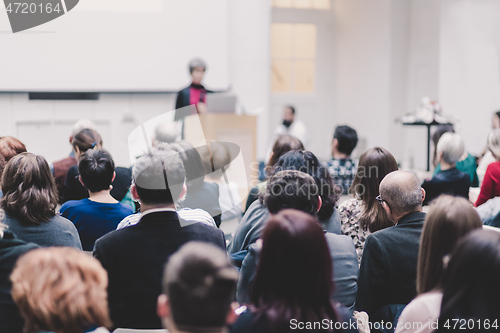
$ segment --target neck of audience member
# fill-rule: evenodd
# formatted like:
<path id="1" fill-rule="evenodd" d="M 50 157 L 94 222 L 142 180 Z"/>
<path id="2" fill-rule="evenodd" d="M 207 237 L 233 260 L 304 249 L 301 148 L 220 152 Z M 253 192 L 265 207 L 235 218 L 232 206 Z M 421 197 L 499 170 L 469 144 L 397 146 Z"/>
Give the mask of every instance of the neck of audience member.
<path id="1" fill-rule="evenodd" d="M 149 204 L 141 202 L 141 212 L 143 213 L 147 211 L 147 210 L 156 209 L 167 209 L 167 208 L 176 210 L 176 208 L 174 203 L 170 204 Z"/>
<path id="2" fill-rule="evenodd" d="M 442 171 L 450 169 L 455 167 L 457 165 L 455 164 L 449 164 L 443 161 L 441 161 L 441 169 Z"/>
<path id="3" fill-rule="evenodd" d="M 392 212 L 392 216 L 395 223 L 395 225 L 399 224 L 400 220 L 405 216 L 411 213 L 418 212 L 422 212 L 422 206 L 418 206 L 417 209 L 411 211 L 403 212 L 405 213 L 400 213 Z"/>
<path id="4" fill-rule="evenodd" d="M 227 327 L 215 328 L 200 328 L 199 330 L 193 329 L 195 330 L 182 330 L 178 329 L 171 319 L 167 319 L 164 323 L 164 327 L 166 327 L 167 328 L 169 333 L 202 333 L 200 332 L 207 333 L 227 333 L 228 331 Z"/>
<path id="5" fill-rule="evenodd" d="M 112 197 L 110 193 L 111 189 L 106 189 L 108 190 L 97 191 L 99 192 L 93 192 L 89 191 L 89 200 L 101 203 L 117 203 L 118 201 Z"/>
<path id="6" fill-rule="evenodd" d="M 335 159 L 346 159 L 350 158 L 350 155 L 348 155 L 344 153 L 339 152 L 338 150 L 334 149 L 332 153 L 332 157 Z"/>

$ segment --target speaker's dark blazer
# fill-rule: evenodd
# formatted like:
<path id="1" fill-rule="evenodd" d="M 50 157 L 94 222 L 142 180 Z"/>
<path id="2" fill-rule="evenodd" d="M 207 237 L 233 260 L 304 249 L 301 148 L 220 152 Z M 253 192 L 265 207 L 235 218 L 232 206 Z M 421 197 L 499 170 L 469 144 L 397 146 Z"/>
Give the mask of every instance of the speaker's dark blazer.
<path id="1" fill-rule="evenodd" d="M 356 307 L 360 311 L 366 311 L 370 316 L 385 305 L 392 304 L 408 304 L 416 295 L 416 273 L 420 239 L 425 216 L 425 212 L 413 212 L 402 217 L 397 225 L 376 232 L 368 236 L 365 243 L 360 269 Z"/>
<path id="2" fill-rule="evenodd" d="M 108 299 L 111 318 L 115 327 L 142 329 L 162 329 L 162 324 L 156 312 L 157 297 L 161 294 L 162 277 L 165 264 L 171 255 L 178 250 L 181 246 L 190 241 L 202 241 L 212 243 L 225 251 L 225 238 L 223 232 L 217 228 L 198 223 L 186 225 L 186 221 L 180 221 L 176 212 L 163 210 L 149 213 L 145 212 L 138 224 L 111 232 L 96 241 L 93 254 L 101 263 L 108 273 L 109 284 L 108 289 Z"/>

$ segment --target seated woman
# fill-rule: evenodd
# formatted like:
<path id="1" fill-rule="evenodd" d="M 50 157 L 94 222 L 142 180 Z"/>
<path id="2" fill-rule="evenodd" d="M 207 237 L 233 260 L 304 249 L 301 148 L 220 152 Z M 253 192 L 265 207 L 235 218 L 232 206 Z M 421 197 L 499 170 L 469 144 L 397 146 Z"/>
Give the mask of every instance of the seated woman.
<path id="1" fill-rule="evenodd" d="M 58 202 L 58 196 L 54 179 L 47 162 L 43 157 L 28 153 L 21 153 L 10 160 L 5 167 L 2 177 L 2 189 L 4 194 L 0 201 L 0 207 L 5 211 L 1 221 L 7 225 L 12 232 L 25 242 L 32 242 L 42 246 L 67 246 L 82 249 L 77 230 L 71 221 L 56 214 L 56 209 Z"/>
<path id="2" fill-rule="evenodd" d="M 107 274 L 98 261 L 85 253 L 69 248 L 49 248 L 33 250 L 20 258 L 11 276 L 12 284 L 12 297 L 17 305 L 25 321 L 25 332 L 85 333 L 108 333 L 107 327 L 111 326 L 108 309 L 106 288 L 108 283 Z"/>
<path id="3" fill-rule="evenodd" d="M 11 286 L 10 275 L 19 257 L 31 250 L 38 248 L 37 244 L 31 243 L 27 243 L 19 239 L 11 232 L 6 230 L 6 226 L 0 223 L 0 332 L 8 332 L 17 333 L 22 331 L 24 323 L 20 313 L 11 296 Z"/>
<path id="4" fill-rule="evenodd" d="M 429 333 L 433 330 L 428 326 L 429 320 L 434 323 L 439 316 L 443 285 L 442 280 L 445 267 L 444 260 L 452 251 L 460 239 L 474 230 L 482 228 L 482 224 L 478 215 L 468 201 L 463 198 L 442 195 L 432 203 L 424 224 L 419 251 L 417 271 L 417 289 L 418 297 L 407 305 L 400 316 L 396 333 L 409 332 Z M 423 323 L 421 327 L 405 323 Z"/>
<path id="5" fill-rule="evenodd" d="M 450 332 L 458 318 L 460 319 L 458 327 L 465 322 L 471 327 L 470 332 L 486 332 L 491 329 L 498 330 L 498 315 L 500 311 L 500 304 L 497 297 L 500 293 L 500 286 L 493 281 L 500 281 L 500 233 L 488 230 L 476 230 L 462 239 L 457 245 L 452 253 L 443 278 L 443 291 L 438 332 Z"/>
<path id="6" fill-rule="evenodd" d="M 79 178 L 82 183 L 88 190 L 89 198 L 78 200 L 70 200 L 63 204 L 60 209 L 61 215 L 74 223 L 79 233 L 82 244 L 83 250 L 88 251 L 92 251 L 96 240 L 107 233 L 116 229 L 119 223 L 126 217 L 134 213 L 130 206 L 122 204 L 112 197 L 110 193 L 111 184 L 116 175 L 114 162 L 110 154 L 106 150 L 89 149 L 81 156 L 78 164 Z"/>
<path id="7" fill-rule="evenodd" d="M 132 174 L 130 169 L 121 167 L 115 167 L 116 176 L 112 183 L 111 196 L 118 201 L 132 205 L 132 201 L 130 193 Z M 102 149 L 103 142 L 99 133 L 91 129 L 84 129 L 75 135 L 72 141 L 73 150 L 77 161 L 79 160 L 80 156 L 90 149 Z M 79 180 L 78 165 L 75 165 L 68 169 L 64 186 L 64 195 L 63 202 L 71 200 L 79 200 L 88 198 L 89 194 L 87 189 L 85 187 Z"/>
<path id="8" fill-rule="evenodd" d="M 434 199 L 443 194 L 448 194 L 468 198 L 470 183 L 470 176 L 456 168 L 456 164 L 464 153 L 465 151 L 464 143 L 458 134 L 448 132 L 442 135 L 437 145 L 437 157 L 441 165 L 441 171 L 434 176 L 431 180 L 426 180 L 422 185 L 426 192 L 426 195 L 423 204 L 426 205 Z"/>
<path id="9" fill-rule="evenodd" d="M 393 225 L 382 206 L 375 199 L 379 193 L 379 186 L 382 179 L 389 173 L 398 169 L 397 163 L 393 155 L 385 149 L 380 147 L 377 147 L 366 150 L 360 157 L 357 172 L 350 189 L 350 193 L 354 193 L 355 198 L 346 201 L 339 205 L 338 209 L 341 221 L 341 226 L 342 234 L 350 236 L 352 239 L 356 248 L 358 262 L 360 265 L 366 238 L 371 233 Z"/>
<path id="10" fill-rule="evenodd" d="M 499 163 L 500 155 L 500 129 L 496 129 L 489 133 L 488 140 L 488 148 L 491 152 L 496 161 L 488 165 L 481 187 L 480 193 L 475 203 L 476 207 L 480 206 L 488 200 L 495 197 L 500 196 L 500 161 Z"/>
<path id="11" fill-rule="evenodd" d="M 293 136 L 284 134 L 286 135 L 279 135 L 273 145 L 269 160 L 265 168 L 265 171 L 268 177 L 271 175 L 272 169 L 282 155 L 283 155 L 290 151 L 303 150 L 304 146 L 300 140 Z M 265 181 L 258 184 L 251 189 L 247 198 L 245 209 L 246 212 L 252 203 L 258 199 L 260 195 L 264 193 L 266 188 L 266 181 Z"/>
<path id="12" fill-rule="evenodd" d="M 230 333 L 257 332 L 295 332 L 300 322 L 320 322 L 324 320 L 332 324 L 327 327 L 317 328 L 306 331 L 311 332 L 336 332 L 339 323 L 346 322 L 352 319 L 348 311 L 343 307 L 333 303 L 331 297 L 335 289 L 332 282 L 332 262 L 329 249 L 322 229 L 313 217 L 305 213 L 287 209 L 282 211 L 271 218 L 264 229 L 259 263 L 250 296 L 251 302 L 249 309 L 242 313 L 237 321 L 230 329 Z M 357 332 L 357 330 L 344 329 L 344 332 Z"/>

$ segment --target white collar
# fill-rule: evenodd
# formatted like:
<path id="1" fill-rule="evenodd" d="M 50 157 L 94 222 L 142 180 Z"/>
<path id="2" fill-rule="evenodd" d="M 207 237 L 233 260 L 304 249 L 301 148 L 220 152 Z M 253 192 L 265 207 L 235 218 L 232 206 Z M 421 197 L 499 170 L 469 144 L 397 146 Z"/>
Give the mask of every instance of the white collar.
<path id="1" fill-rule="evenodd" d="M 151 213 L 162 212 L 168 212 L 166 211 L 176 212 L 176 209 L 174 208 L 169 208 L 165 207 L 167 208 L 158 208 L 150 209 L 142 213 L 142 217 L 146 215 Z"/>

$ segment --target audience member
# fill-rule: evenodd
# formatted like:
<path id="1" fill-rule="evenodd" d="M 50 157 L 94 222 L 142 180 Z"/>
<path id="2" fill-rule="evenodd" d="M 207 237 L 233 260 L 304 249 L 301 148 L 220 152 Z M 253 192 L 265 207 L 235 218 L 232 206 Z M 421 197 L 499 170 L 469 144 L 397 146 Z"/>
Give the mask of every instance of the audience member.
<path id="1" fill-rule="evenodd" d="M 305 149 L 301 141 L 295 137 L 290 135 L 285 134 L 278 136 L 273 145 L 269 159 L 267 165 L 266 163 L 265 171 L 268 177 L 272 173 L 272 169 L 277 162 L 281 156 L 290 151 L 301 150 Z M 260 195 L 264 193 L 267 185 L 267 181 L 265 181 L 258 184 L 251 189 L 247 199 L 245 210 L 246 212 L 252 203 L 258 199 Z"/>
<path id="2" fill-rule="evenodd" d="M 334 190 L 332 180 L 327 170 L 314 154 L 308 151 L 290 151 L 281 157 L 274 167 L 273 173 L 286 170 L 296 170 L 307 173 L 312 176 L 316 183 L 318 188 L 318 193 L 322 201 L 321 208 L 317 215 L 323 229 L 329 232 L 341 235 L 340 226 L 340 217 L 335 206 L 338 198 Z M 233 239 L 229 247 L 229 253 L 232 254 L 246 250 L 248 246 L 256 241 L 259 237 L 269 217 L 269 212 L 262 199 L 258 200 L 251 205 L 244 215 L 238 226 Z M 297 207 L 287 207 L 297 209 Z M 259 198 L 263 199 L 263 195 Z"/>
<path id="3" fill-rule="evenodd" d="M 108 272 L 109 283 L 108 291 L 110 314 L 115 327 L 150 329 L 158 329 L 162 327 L 161 322 L 156 313 L 156 301 L 161 292 L 162 271 L 166 260 L 185 243 L 194 240 L 210 242 L 225 250 L 224 234 L 218 229 L 199 223 L 190 223 L 180 219 L 175 210 L 175 202 L 184 196 L 187 190 L 185 182 L 186 173 L 179 155 L 172 151 L 161 151 L 155 149 L 138 159 L 134 166 L 133 173 L 134 183 L 131 189 L 132 194 L 140 199 L 142 214 L 139 222 L 135 225 L 108 233 L 95 242 L 94 255 Z"/>
<path id="4" fill-rule="evenodd" d="M 75 157 L 75 153 L 72 149 L 69 155 L 65 158 L 61 160 L 57 161 L 52 164 L 51 170 L 55 179 L 59 197 L 59 203 L 62 205 L 64 197 L 64 185 L 68 171 L 73 165 L 77 165 L 77 161 Z M 96 130 L 95 125 L 88 119 L 79 119 L 74 125 L 69 138 L 69 142 L 72 146 L 73 137 L 81 131 L 85 129 L 89 129 Z"/>
<path id="5" fill-rule="evenodd" d="M 308 136 L 307 129 L 303 122 L 297 119 L 296 118 L 296 109 L 292 106 L 289 105 L 284 107 L 283 114 L 283 119 L 282 123 L 275 129 L 274 136 L 277 137 L 280 135 L 290 135 L 296 138 L 301 141 L 305 148 L 307 147 L 308 141 Z M 272 140 L 274 146 L 275 139 Z"/>
<path id="6" fill-rule="evenodd" d="M 442 280 L 445 267 L 444 261 L 454 248 L 459 240 L 473 230 L 482 228 L 482 223 L 474 209 L 466 199 L 446 195 L 442 195 L 434 200 L 426 217 L 421 237 L 418 260 L 416 285 L 419 296 L 407 305 L 399 317 L 398 326 L 396 333 L 409 332 L 429 333 L 433 331 L 427 323 L 436 321 L 439 315 L 442 297 Z"/>
<path id="7" fill-rule="evenodd" d="M 357 132 L 352 128 L 348 126 L 337 126 L 334 133 L 332 144 L 332 159 L 329 163 L 329 171 L 333 179 L 335 184 L 339 189 L 342 194 L 347 195 L 350 187 L 356 174 L 357 164 L 356 160 L 351 159 L 351 155 L 357 144 L 358 140 Z"/>
<path id="8" fill-rule="evenodd" d="M 433 176 L 432 180 L 427 180 L 423 182 L 422 187 L 426 192 L 426 197 L 423 204 L 425 205 L 442 194 L 446 194 L 468 198 L 470 183 L 470 176 L 466 173 L 461 171 L 456 168 L 456 164 L 465 152 L 464 142 L 458 134 L 452 133 L 444 133 L 439 140 L 437 147 L 437 157 L 441 166 L 441 171 Z"/>
<path id="9" fill-rule="evenodd" d="M 392 226 L 393 222 L 390 220 L 385 211 L 375 198 L 378 196 L 380 182 L 388 173 L 398 170 L 398 166 L 394 156 L 384 148 L 376 147 L 368 150 L 360 156 L 358 168 L 349 192 L 354 193 L 355 198 L 344 201 L 338 208 L 341 221 L 341 229 L 342 233 L 351 237 L 355 245 L 359 264 L 361 262 L 362 255 L 366 238 L 370 233 Z"/>
<path id="10" fill-rule="evenodd" d="M 456 163 L 456 168 L 460 171 L 467 173 L 470 177 L 471 187 L 478 187 L 479 185 L 478 177 L 476 172 L 477 166 L 476 157 L 472 155 L 465 150 L 460 159 Z M 435 168 L 433 173 L 433 177 L 441 171 L 441 165 L 437 155 L 437 145 L 441 136 L 445 133 L 449 132 L 454 133 L 453 125 L 439 125 L 435 131 L 432 136 L 432 140 L 434 145 L 434 149 L 433 164 Z"/>
<path id="11" fill-rule="evenodd" d="M 480 193 L 475 203 L 476 207 L 480 206 L 488 200 L 495 197 L 500 196 L 500 161 L 499 163 L 500 155 L 500 129 L 496 129 L 489 133 L 488 140 L 488 146 L 489 150 L 492 154 L 496 161 L 488 165 L 481 188 Z"/>
<path id="12" fill-rule="evenodd" d="M 483 230 L 476 230 L 463 238 L 457 245 L 452 253 L 443 278 L 443 294 L 439 321 L 439 328 L 436 332 L 450 332 L 450 328 L 455 331 L 454 327 L 457 319 L 461 319 L 459 325 L 474 322 L 474 327 L 468 331 L 477 332 L 483 332 L 491 329 L 498 330 L 498 316 L 500 309 L 498 298 L 500 291 L 497 281 L 500 277 L 500 236 L 498 232 Z"/>
<path id="13" fill-rule="evenodd" d="M 6 162 L 10 161 L 14 156 L 16 156 L 21 153 L 26 152 L 27 152 L 27 150 L 25 146 L 22 142 L 15 138 L 10 136 L 5 136 L 0 138 L 0 155 L 1 155 L 5 158 Z"/>
<path id="14" fill-rule="evenodd" d="M 100 237 L 107 233 L 116 229 L 118 224 L 127 216 L 133 214 L 133 210 L 127 205 L 120 203 L 110 195 L 110 186 L 116 175 L 114 163 L 110 154 L 104 150 L 93 149 L 89 149 L 80 157 L 78 165 L 79 177 L 82 183 L 88 190 L 89 194 L 89 198 L 78 200 L 70 200 L 63 204 L 60 209 L 61 215 L 74 223 L 79 233 L 82 244 L 83 250 L 88 251 L 92 251 L 95 241 Z"/>
<path id="15" fill-rule="evenodd" d="M 476 171 L 478 176 L 479 186 L 481 186 L 488 166 L 492 163 L 496 162 L 496 158 L 493 156 L 488 144 L 484 150 L 481 154 L 478 166 Z M 495 111 L 492 116 L 492 121 L 491 125 L 493 131 L 500 128 L 500 111 Z"/>
<path id="16" fill-rule="evenodd" d="M 25 332 L 42 332 L 40 331 L 63 333 L 110 333 L 106 328 L 111 325 L 108 312 L 106 288 L 108 282 L 106 273 L 97 260 L 81 252 L 71 248 L 46 248 L 31 251 L 20 258 L 11 276 L 12 284 L 12 296 L 18 307 L 25 321 Z"/>
<path id="17" fill-rule="evenodd" d="M 284 170 L 273 175 L 269 181 L 263 200 L 265 205 L 273 216 L 283 210 L 292 208 L 298 210 L 295 218 L 301 218 L 314 221 L 318 224 L 317 216 L 320 210 L 322 201 L 321 196 L 318 195 L 319 189 L 312 177 L 305 173 L 295 170 Z M 359 273 L 354 245 L 349 237 L 325 232 L 324 237 L 326 238 L 330 254 L 333 261 L 333 282 L 337 285 L 336 293 L 331 295 L 336 301 L 351 309 L 356 301 L 357 281 Z M 237 299 L 240 303 L 249 303 L 248 291 L 256 271 L 257 263 L 262 246 L 258 241 L 248 246 L 248 253 L 242 263 L 240 280 L 238 284 Z"/>
<path id="18" fill-rule="evenodd" d="M 221 209 L 219 203 L 219 187 L 217 184 L 205 181 L 205 171 L 200 154 L 189 142 L 183 140 L 173 144 L 160 147 L 160 149 L 170 149 L 176 151 L 179 155 L 185 168 L 186 178 L 187 192 L 184 199 L 178 203 L 184 208 L 201 209 L 207 212 L 213 217 L 218 228 L 221 222 Z"/>
<path id="19" fill-rule="evenodd" d="M 81 155 L 90 149 L 102 149 L 102 140 L 100 135 L 95 130 L 89 129 L 84 129 L 75 135 L 72 141 L 74 151 L 76 160 L 78 161 Z M 74 165 L 68 170 L 65 183 L 64 196 L 64 202 L 71 200 L 81 200 L 89 197 L 89 192 L 79 180 L 78 166 Z M 115 167 L 116 176 L 112 183 L 111 195 L 118 201 L 128 202 L 129 190 L 131 182 L 131 169 L 120 167 Z"/>
<path id="20" fill-rule="evenodd" d="M 211 244 L 199 242 L 189 242 L 171 256 L 165 269 L 163 277 L 163 294 L 158 297 L 158 314 L 163 322 L 163 326 L 171 333 L 205 332 L 222 333 L 227 332 L 227 326 L 233 323 L 238 318 L 234 311 L 238 303 L 232 302 L 238 278 L 238 273 L 230 264 L 224 251 Z"/>
<path id="21" fill-rule="evenodd" d="M 250 332 L 294 332 L 298 327 L 298 323 L 328 322 L 328 327 L 307 329 L 308 332 L 328 332 L 343 331 L 337 327 L 341 323 L 344 332 L 358 332 L 349 328 L 349 321 L 353 320 L 346 309 L 330 300 L 335 288 L 332 282 L 332 273 L 336 272 L 332 265 L 332 260 L 327 242 L 322 229 L 318 224 L 316 219 L 308 214 L 286 209 L 271 217 L 264 230 L 262 240 L 262 248 L 255 278 L 250 295 L 251 305 L 230 329 L 231 333 Z M 293 173 L 293 171 L 287 171 L 283 173 Z M 316 185 L 311 181 L 310 186 Z"/>
<path id="22" fill-rule="evenodd" d="M 0 332 L 21 333 L 23 329 L 24 323 L 20 313 L 11 296 L 11 286 L 10 275 L 19 257 L 33 249 L 38 248 L 37 244 L 31 243 L 27 243 L 17 238 L 13 233 L 6 229 L 6 226 L 0 223 Z"/>
<path id="23" fill-rule="evenodd" d="M 356 309 L 368 312 L 371 321 L 395 323 L 405 305 L 411 301 L 416 295 L 416 277 L 417 263 L 420 240 L 425 214 L 422 210 L 422 203 L 425 197 L 425 192 L 421 187 L 417 178 L 413 173 L 402 171 L 394 171 L 385 176 L 380 184 L 380 194 L 377 199 L 383 207 L 394 226 L 379 231 L 368 236 L 366 240 L 361 263 Z"/>
<path id="24" fill-rule="evenodd" d="M 5 167 L 2 177 L 2 189 L 4 194 L 0 201 L 0 206 L 4 211 L 2 222 L 8 226 L 10 230 L 25 242 L 32 242 L 42 246 L 67 246 L 82 249 L 77 229 L 69 220 L 56 214 L 58 199 L 55 183 L 48 164 L 44 158 L 30 153 L 21 153 L 10 160 Z"/>
<path id="25" fill-rule="evenodd" d="M 162 121 L 157 124 L 154 131 L 153 146 L 157 146 L 158 144 L 165 143 L 169 144 L 177 142 L 178 135 L 177 124 L 173 121 Z"/>

